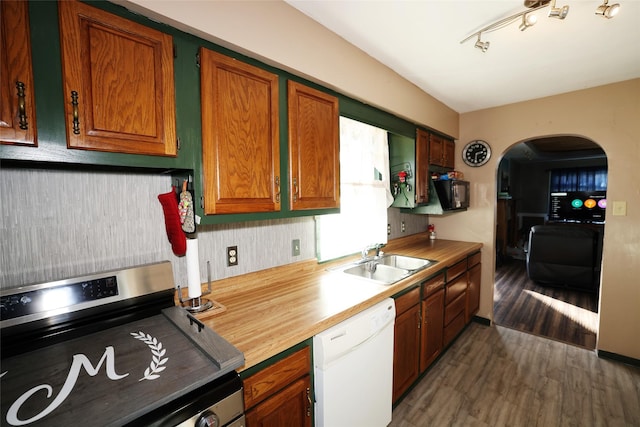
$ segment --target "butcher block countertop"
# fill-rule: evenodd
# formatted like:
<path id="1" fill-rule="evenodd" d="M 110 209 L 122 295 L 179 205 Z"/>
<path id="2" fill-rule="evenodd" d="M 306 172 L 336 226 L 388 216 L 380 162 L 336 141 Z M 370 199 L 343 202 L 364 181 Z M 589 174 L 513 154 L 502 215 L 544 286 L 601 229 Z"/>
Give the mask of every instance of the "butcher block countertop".
<path id="1" fill-rule="evenodd" d="M 420 233 L 390 241 L 382 250 L 387 254 L 398 254 L 440 261 L 413 275 L 389 286 L 378 285 L 340 272 L 328 271 L 329 268 L 335 267 L 357 260 L 360 256 L 353 256 L 330 262 L 320 264 L 314 259 L 268 269 L 212 282 L 212 294 L 205 296 L 225 306 L 226 310 L 220 313 L 203 312 L 195 316 L 243 352 L 245 357 L 245 364 L 239 371 L 247 369 L 291 347 L 405 289 L 421 282 L 444 268 L 451 266 L 482 247 L 482 243 L 477 243 L 443 240 L 430 240 L 427 233 Z"/>

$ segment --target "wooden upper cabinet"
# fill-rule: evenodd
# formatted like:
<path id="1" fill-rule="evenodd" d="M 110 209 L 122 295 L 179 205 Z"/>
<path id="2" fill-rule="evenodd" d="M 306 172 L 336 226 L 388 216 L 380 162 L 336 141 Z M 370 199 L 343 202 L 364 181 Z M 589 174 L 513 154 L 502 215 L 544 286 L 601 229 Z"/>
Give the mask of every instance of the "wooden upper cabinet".
<path id="1" fill-rule="evenodd" d="M 451 169 L 455 169 L 455 142 L 451 140 L 445 139 L 444 142 L 444 167 Z"/>
<path id="2" fill-rule="evenodd" d="M 454 141 L 447 139 L 435 134 L 430 134 L 430 154 L 429 158 L 432 165 L 439 166 L 450 169 L 455 169 L 455 145 Z"/>
<path id="3" fill-rule="evenodd" d="M 21 144 L 37 146 L 36 124 L 34 90 L 31 54 L 28 6 L 27 1 L 1 1 L 0 6 L 0 74 L 1 93 L 0 118 L 0 143 L 7 144 Z"/>
<path id="4" fill-rule="evenodd" d="M 338 208 L 340 199 L 339 156 L 339 111 L 338 98 L 289 80 L 288 86 L 289 159 L 290 175 L 289 189 L 291 210 Z"/>
<path id="5" fill-rule="evenodd" d="M 201 47 L 200 51 L 201 73 L 201 97 L 204 212 L 208 214 L 223 214 L 280 211 L 280 180 L 278 94 L 278 76 L 262 69 Z"/>
<path id="6" fill-rule="evenodd" d="M 58 3 L 59 13 L 67 142 L 69 148 L 152 155 L 173 156 L 177 154 L 175 119 L 175 99 L 173 53 L 173 44 L 171 36 L 77 1 L 62 1 Z"/>
<path id="7" fill-rule="evenodd" d="M 430 177 L 429 170 L 429 134 L 425 131 L 421 129 L 417 129 L 416 142 L 416 160 L 415 197 L 416 204 L 421 204 L 429 202 L 429 193 L 428 195 Z"/>

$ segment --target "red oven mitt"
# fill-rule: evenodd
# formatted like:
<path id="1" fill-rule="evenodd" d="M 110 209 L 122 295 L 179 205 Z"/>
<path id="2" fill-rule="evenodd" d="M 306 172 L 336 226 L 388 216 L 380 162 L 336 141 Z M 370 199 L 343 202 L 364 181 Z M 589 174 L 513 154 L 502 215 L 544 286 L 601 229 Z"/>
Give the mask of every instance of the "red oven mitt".
<path id="1" fill-rule="evenodd" d="M 170 192 L 158 195 L 158 198 L 163 208 L 167 235 L 172 247 L 173 253 L 177 256 L 184 256 L 186 253 L 186 236 L 182 229 L 180 219 L 177 199 L 174 186 Z"/>

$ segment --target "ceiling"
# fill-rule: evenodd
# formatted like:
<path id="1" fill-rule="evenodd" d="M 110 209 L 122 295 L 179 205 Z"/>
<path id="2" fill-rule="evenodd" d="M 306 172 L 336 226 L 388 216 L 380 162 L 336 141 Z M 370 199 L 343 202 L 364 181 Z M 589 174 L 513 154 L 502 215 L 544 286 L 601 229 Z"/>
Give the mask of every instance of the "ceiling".
<path id="1" fill-rule="evenodd" d="M 463 39 L 492 23 L 526 9 L 524 0 L 314 0 L 284 0 L 289 4 L 364 51 L 454 110 L 461 113 L 558 94 L 640 77 L 640 0 L 610 0 L 621 4 L 620 13 L 611 20 L 594 14 L 602 0 L 557 0 L 557 7 L 569 5 L 569 13 L 564 20 L 547 17 L 549 6 L 534 12 L 539 19 L 536 25 L 524 31 L 519 30 L 519 20 L 496 31 L 482 35 L 482 41 L 490 41 L 490 47 L 485 53 L 474 47 L 477 36 L 461 44 Z"/>

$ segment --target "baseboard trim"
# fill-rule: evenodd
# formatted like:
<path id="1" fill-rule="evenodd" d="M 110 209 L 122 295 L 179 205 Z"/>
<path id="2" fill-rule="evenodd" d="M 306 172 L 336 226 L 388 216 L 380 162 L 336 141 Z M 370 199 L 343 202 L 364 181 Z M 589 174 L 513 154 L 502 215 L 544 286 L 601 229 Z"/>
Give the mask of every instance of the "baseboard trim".
<path id="1" fill-rule="evenodd" d="M 486 326 L 491 326 L 491 320 L 480 316 L 473 316 L 471 320 L 475 322 L 479 323 Z"/>
<path id="2" fill-rule="evenodd" d="M 598 357 L 612 360 L 616 361 L 636 367 L 640 367 L 640 359 L 637 359 L 602 350 L 597 350 Z"/>

